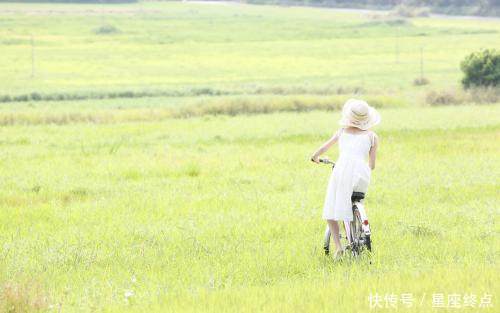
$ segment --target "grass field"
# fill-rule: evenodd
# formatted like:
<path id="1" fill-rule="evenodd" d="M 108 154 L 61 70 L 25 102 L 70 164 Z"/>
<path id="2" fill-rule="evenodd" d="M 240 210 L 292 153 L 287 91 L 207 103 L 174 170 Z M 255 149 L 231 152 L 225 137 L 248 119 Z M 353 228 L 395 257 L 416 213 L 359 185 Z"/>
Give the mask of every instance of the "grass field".
<path id="1" fill-rule="evenodd" d="M 62 126 L 15 126 L 2 128 L 2 152 L 1 225 L 2 250 L 0 280 L 7 283 L 39 285 L 44 295 L 67 311 L 101 309 L 120 312 L 126 305 L 125 292 L 134 290 L 128 307 L 141 312 L 145 309 L 253 311 L 257 310 L 330 311 L 339 306 L 342 310 L 355 312 L 368 307 L 368 292 L 430 294 L 434 292 L 498 294 L 498 224 L 494 217 L 498 214 L 499 130 L 499 106 L 455 107 L 381 110 L 385 122 L 379 129 L 382 144 L 379 163 L 367 201 L 374 237 L 375 252 L 372 266 L 365 261 L 336 265 L 322 255 L 320 209 L 329 169 L 307 163 L 307 156 L 334 128 L 338 114 L 324 112 L 271 114 L 246 117 L 211 117 L 116 125 L 74 124 Z M 423 306 L 410 311 L 429 311 L 431 303 L 428 297 Z"/>
<path id="2" fill-rule="evenodd" d="M 421 100 L 430 90 L 457 89 L 461 77 L 458 64 L 466 54 L 483 47 L 499 48 L 500 22 L 494 20 L 418 19 L 398 21 L 320 9 L 173 3 L 141 3 L 134 5 L 41 5 L 0 4 L 0 95 L 87 95 L 86 100 L 60 99 L 53 101 L 8 101 L 0 104 L 0 312 L 50 311 L 75 312 L 397 312 L 498 312 L 499 239 L 500 107 L 496 104 L 430 107 Z M 309 163 L 309 155 L 337 129 L 338 106 L 355 92 L 378 106 L 383 119 L 376 130 L 382 143 L 366 203 L 373 231 L 374 252 L 370 264 L 367 258 L 336 263 L 323 255 L 321 243 L 324 226 L 320 213 L 330 168 Z M 369 295 L 399 296 L 410 292 L 415 302 L 410 306 L 370 308 Z M 444 294 L 446 306 L 450 295 L 477 295 L 476 307 L 432 308 L 435 294 Z M 420 46 L 425 46 L 425 75 L 431 83 L 425 86 L 412 86 L 413 79 L 419 76 Z M 36 75 L 31 79 L 30 33 L 35 36 Z M 111 93 L 126 91 L 153 93 L 146 97 L 107 97 Z M 113 25 L 119 32 L 99 35 L 93 31 L 103 25 Z M 483 295 L 492 295 L 492 308 L 477 308 Z M 399 58 L 394 54 L 398 32 Z M 335 149 L 328 155 L 333 159 L 338 155 Z"/>
<path id="3" fill-rule="evenodd" d="M 391 93 L 419 92 L 423 89 L 456 87 L 461 77 L 458 64 L 467 54 L 482 48 L 500 48 L 500 23 L 494 20 L 434 19 L 424 18 L 407 20 L 394 18 L 388 19 L 379 14 L 347 14 L 325 9 L 264 7 L 243 5 L 214 5 L 146 2 L 132 5 L 99 6 L 95 5 L 0 4 L 0 50 L 2 57 L 0 72 L 0 94 L 83 92 L 108 92 L 112 90 L 156 90 L 161 89 L 184 90 L 191 87 L 208 87 L 231 91 L 239 90 L 252 91 L 255 87 L 282 86 L 298 86 L 305 88 L 328 86 L 360 86 L 372 92 Z M 412 87 L 413 80 L 420 76 L 420 48 L 424 50 L 424 74 L 432 84 L 426 87 Z M 35 68 L 34 79 L 32 76 L 31 35 L 34 40 Z M 107 33 L 98 31 L 102 26 L 112 26 L 116 32 Z"/>

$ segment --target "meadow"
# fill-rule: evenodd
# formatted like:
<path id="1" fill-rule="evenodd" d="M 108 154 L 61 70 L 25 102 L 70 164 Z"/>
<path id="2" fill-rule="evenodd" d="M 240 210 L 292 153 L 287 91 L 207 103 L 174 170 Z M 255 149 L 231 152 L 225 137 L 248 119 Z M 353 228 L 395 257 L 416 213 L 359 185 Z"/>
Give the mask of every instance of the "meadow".
<path id="1" fill-rule="evenodd" d="M 429 89 L 455 87 L 460 79 L 459 63 L 467 54 L 482 48 L 500 48 L 499 36 L 500 26 L 496 19 L 434 19 L 426 18 L 404 19 L 377 13 L 370 14 L 340 13 L 335 10 L 263 6 L 141 2 L 133 5 L 111 5 L 1 4 L 0 37 L 2 60 L 0 71 L 0 95 L 15 95 L 32 93 L 109 93 L 115 91 L 147 91 L 170 90 L 188 94 L 192 88 L 209 88 L 234 93 L 253 93 L 255 89 L 273 87 L 310 89 L 332 87 L 359 87 L 374 92 L 403 95 Z M 420 77 L 420 56 L 423 48 L 424 74 L 432 84 L 421 88 L 412 86 L 413 79 Z M 34 78 L 32 78 L 32 58 L 31 37 L 34 44 Z"/>
<path id="2" fill-rule="evenodd" d="M 55 95 L 57 100 L 30 99 L 0 102 L 0 312 L 259 312 L 496 312 L 498 308 L 498 215 L 500 160 L 500 108 L 497 103 L 432 106 L 424 101 L 429 91 L 459 90 L 461 58 L 481 47 L 499 48 L 500 21 L 428 18 L 405 20 L 322 9 L 142 2 L 134 5 L 86 5 L 0 4 L 0 95 Z M 336 130 L 340 105 L 352 95 L 365 98 L 378 107 L 383 119 L 376 129 L 381 141 L 377 165 L 366 201 L 373 232 L 373 255 L 337 263 L 323 254 L 321 209 L 330 168 L 310 163 L 309 155 Z M 477 295 L 476 307 L 432 308 L 434 294 L 453 295 Z M 415 301 L 408 307 L 398 301 L 395 307 L 370 308 L 369 294 L 401 296 L 410 293 Z M 412 82 L 419 74 L 421 44 L 425 46 L 425 75 L 431 84 L 416 87 Z M 35 76 L 31 77 L 30 34 L 35 37 Z M 481 297 L 492 295 L 492 308 L 478 308 Z M 104 25 L 113 25 L 117 31 L 104 34 L 94 31 Z M 109 95 L 126 92 L 151 94 L 141 97 Z M 338 155 L 335 149 L 328 154 L 333 160 Z"/>

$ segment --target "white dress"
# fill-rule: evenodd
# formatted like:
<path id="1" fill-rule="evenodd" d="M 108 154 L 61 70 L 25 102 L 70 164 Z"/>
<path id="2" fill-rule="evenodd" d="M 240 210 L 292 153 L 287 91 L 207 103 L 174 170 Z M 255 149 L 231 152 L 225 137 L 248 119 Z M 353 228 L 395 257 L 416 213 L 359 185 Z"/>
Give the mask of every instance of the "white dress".
<path id="1" fill-rule="evenodd" d="M 331 174 L 328 185 L 323 210 L 323 219 L 332 220 L 351 221 L 353 218 L 351 196 L 354 191 L 366 193 L 370 181 L 371 171 L 367 163 L 367 158 L 371 147 L 374 141 L 374 133 L 370 131 L 366 131 L 355 134 L 350 134 L 341 129 L 338 140 L 340 153 L 339 157 Z"/>

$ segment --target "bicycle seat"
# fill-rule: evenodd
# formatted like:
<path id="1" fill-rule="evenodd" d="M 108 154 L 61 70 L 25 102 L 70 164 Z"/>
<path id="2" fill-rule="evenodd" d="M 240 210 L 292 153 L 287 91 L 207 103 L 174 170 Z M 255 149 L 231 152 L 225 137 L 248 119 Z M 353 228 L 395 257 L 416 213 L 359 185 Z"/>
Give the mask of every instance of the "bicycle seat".
<path id="1" fill-rule="evenodd" d="M 354 202 L 359 201 L 363 199 L 364 199 L 365 195 L 365 193 L 361 192 L 353 192 L 351 197 L 351 201 Z"/>

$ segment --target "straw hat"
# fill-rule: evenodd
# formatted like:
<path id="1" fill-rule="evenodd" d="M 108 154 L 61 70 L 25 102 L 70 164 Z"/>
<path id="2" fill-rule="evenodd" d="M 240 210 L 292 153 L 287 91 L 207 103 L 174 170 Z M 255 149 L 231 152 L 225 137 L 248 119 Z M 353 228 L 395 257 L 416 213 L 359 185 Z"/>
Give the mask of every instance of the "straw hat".
<path id="1" fill-rule="evenodd" d="M 366 101 L 355 99 L 349 99 L 344 105 L 342 112 L 342 117 L 339 124 L 345 127 L 356 127 L 362 130 L 366 130 L 380 123 L 381 119 L 380 114 L 372 107 L 368 105 Z"/>

